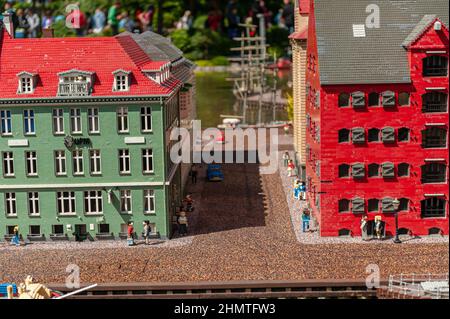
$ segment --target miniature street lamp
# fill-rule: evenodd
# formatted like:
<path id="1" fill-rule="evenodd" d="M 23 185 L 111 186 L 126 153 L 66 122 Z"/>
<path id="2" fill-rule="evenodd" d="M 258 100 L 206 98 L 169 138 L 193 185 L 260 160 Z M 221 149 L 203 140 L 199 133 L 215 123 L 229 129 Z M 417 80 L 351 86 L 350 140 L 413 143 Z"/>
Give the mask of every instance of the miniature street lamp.
<path id="1" fill-rule="evenodd" d="M 399 208 L 400 202 L 396 197 L 392 202 L 395 214 L 395 228 L 396 230 L 394 242 L 395 243 L 397 244 L 402 243 L 400 239 L 399 238 L 398 218 Z"/>

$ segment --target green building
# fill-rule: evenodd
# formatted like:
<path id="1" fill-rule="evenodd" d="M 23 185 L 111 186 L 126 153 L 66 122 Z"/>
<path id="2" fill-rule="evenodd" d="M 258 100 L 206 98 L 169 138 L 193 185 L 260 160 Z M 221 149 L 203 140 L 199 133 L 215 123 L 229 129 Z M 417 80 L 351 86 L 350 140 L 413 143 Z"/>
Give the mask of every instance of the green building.
<path id="1" fill-rule="evenodd" d="M 169 139 L 172 128 L 180 125 L 179 101 L 184 82 L 175 74 L 191 73 L 191 65 L 183 57 L 154 58 L 128 34 L 107 38 L 77 38 L 15 39 L 7 16 L 0 29 L 0 239 L 8 240 L 17 224 L 23 238 L 31 240 L 72 240 L 76 234 L 91 239 L 116 239 L 126 237 L 127 222 L 134 222 L 136 233 L 141 235 L 143 221 L 150 221 L 154 237 L 170 238 L 173 217 L 181 201 L 181 167 L 170 160 L 169 151 L 174 142 Z"/>

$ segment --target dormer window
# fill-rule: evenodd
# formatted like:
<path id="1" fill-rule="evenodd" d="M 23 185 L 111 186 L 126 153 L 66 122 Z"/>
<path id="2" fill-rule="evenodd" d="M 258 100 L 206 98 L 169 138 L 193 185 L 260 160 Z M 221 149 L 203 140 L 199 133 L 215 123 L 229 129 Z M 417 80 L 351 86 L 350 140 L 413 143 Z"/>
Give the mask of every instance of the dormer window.
<path id="1" fill-rule="evenodd" d="M 113 91 L 120 92 L 122 92 L 129 91 L 130 85 L 130 79 L 129 81 L 130 76 L 130 72 L 129 72 L 122 70 L 118 70 L 114 72 L 113 71 L 114 78 L 114 82 Z"/>
<path id="2" fill-rule="evenodd" d="M 159 84 L 163 84 L 166 80 L 170 78 L 170 63 L 166 63 L 157 69 L 148 69 L 144 68 L 143 71 L 146 76 L 150 79 Z"/>
<path id="3" fill-rule="evenodd" d="M 59 78 L 59 82 L 58 93 L 59 96 L 85 96 L 90 95 L 92 90 L 93 84 L 94 73 L 90 72 L 75 70 L 69 70 L 71 71 L 63 72 L 58 74 Z"/>
<path id="4" fill-rule="evenodd" d="M 34 92 L 35 86 L 35 82 L 36 75 L 31 73 L 26 72 L 22 72 L 17 75 L 19 79 L 18 95 L 19 94 L 30 94 Z"/>

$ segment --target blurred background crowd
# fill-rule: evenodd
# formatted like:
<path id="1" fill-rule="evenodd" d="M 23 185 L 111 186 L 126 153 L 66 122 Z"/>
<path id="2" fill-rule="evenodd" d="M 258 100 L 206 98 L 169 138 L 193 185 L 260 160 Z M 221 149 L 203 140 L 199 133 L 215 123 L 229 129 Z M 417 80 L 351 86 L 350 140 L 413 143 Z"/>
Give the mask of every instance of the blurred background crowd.
<path id="1" fill-rule="evenodd" d="M 77 1 L 55 0 L 0 0 L 0 20 L 4 11 L 12 14 L 17 38 L 33 38 L 42 36 L 43 30 L 52 28 L 56 37 L 73 36 L 110 36 L 124 31 L 137 32 L 154 31 L 172 38 L 173 42 L 192 60 L 208 60 L 217 65 L 227 64 L 227 59 L 221 56 L 226 53 L 233 44 L 232 39 L 241 34 L 242 29 L 239 25 L 243 23 L 259 25 L 258 14 L 264 14 L 267 31 L 268 41 L 271 46 L 271 54 L 279 57 L 289 55 L 288 35 L 294 31 L 294 5 L 292 0 L 130 0 L 81 0 Z M 254 34 L 259 31 L 255 27 Z"/>

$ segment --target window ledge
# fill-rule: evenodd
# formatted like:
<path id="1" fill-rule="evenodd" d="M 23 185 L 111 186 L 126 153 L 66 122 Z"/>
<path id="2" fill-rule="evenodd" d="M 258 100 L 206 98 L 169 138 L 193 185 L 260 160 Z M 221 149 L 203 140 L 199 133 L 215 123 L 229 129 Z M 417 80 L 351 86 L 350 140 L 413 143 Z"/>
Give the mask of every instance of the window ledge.
<path id="1" fill-rule="evenodd" d="M 60 217 L 77 217 L 77 213 L 67 213 L 65 214 L 59 214 L 57 215 L 58 219 Z"/>

